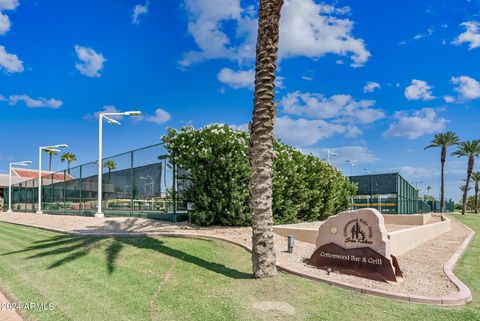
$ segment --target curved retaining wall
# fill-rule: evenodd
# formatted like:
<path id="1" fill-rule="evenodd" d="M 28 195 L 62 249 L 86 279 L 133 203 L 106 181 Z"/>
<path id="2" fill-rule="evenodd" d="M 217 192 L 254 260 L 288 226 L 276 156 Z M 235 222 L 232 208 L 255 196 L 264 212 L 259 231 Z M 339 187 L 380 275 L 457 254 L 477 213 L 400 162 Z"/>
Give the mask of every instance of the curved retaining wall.
<path id="1" fill-rule="evenodd" d="M 394 256 L 399 256 L 407 252 L 424 243 L 429 241 L 446 232 L 450 231 L 451 227 L 450 220 L 442 216 L 442 221 L 440 222 L 412 227 L 394 231 L 387 233 L 390 240 L 391 252 Z"/>
<path id="2" fill-rule="evenodd" d="M 391 246 L 391 253 L 396 256 L 399 256 L 426 242 L 427 242 L 444 233 L 450 231 L 451 225 L 449 220 L 443 216 L 441 222 L 426 224 L 431 218 L 431 214 L 426 214 L 422 215 L 384 215 L 386 224 L 407 225 L 418 225 L 394 231 L 388 233 Z M 307 224 L 293 224 L 289 225 L 273 226 L 274 232 L 285 237 L 291 235 L 297 240 L 315 244 L 318 233 L 318 228 L 301 227 L 304 225 L 309 226 Z"/>

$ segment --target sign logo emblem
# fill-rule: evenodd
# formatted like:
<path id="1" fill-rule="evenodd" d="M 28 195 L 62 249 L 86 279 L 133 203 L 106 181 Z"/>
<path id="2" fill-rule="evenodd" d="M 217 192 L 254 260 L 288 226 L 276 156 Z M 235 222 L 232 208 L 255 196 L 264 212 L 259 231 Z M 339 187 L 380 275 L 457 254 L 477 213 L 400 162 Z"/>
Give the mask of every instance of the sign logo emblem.
<path id="1" fill-rule="evenodd" d="M 361 218 L 356 218 L 351 220 L 346 224 L 344 228 L 344 232 L 345 242 L 349 243 L 372 244 L 372 239 L 373 235 L 372 226 L 365 220 Z"/>

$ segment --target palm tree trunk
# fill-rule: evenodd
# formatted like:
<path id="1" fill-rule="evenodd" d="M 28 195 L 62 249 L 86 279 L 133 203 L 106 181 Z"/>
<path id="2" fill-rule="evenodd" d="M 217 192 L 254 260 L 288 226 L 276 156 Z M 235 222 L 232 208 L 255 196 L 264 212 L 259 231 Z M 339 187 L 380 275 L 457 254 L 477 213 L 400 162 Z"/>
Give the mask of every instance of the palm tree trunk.
<path id="1" fill-rule="evenodd" d="M 67 170 L 68 168 L 67 172 L 69 176 L 70 174 L 70 165 L 71 161 L 69 159 L 67 162 Z"/>
<path id="2" fill-rule="evenodd" d="M 446 147 L 442 147 L 441 162 L 441 190 L 440 201 L 441 213 L 444 213 L 445 208 L 444 191 L 444 172 L 446 157 Z"/>
<path id="3" fill-rule="evenodd" d="M 465 185 L 465 189 L 463 194 L 462 215 L 465 215 L 466 211 L 467 199 L 469 186 L 471 178 L 472 172 L 473 174 L 474 162 L 474 157 L 470 155 L 468 163 L 467 177 Z"/>
<path id="4" fill-rule="evenodd" d="M 478 214 L 478 204 L 479 184 L 477 181 L 475 184 L 475 192 L 474 201 L 475 213 Z"/>
<path id="5" fill-rule="evenodd" d="M 275 119 L 274 86 L 278 45 L 280 12 L 284 0 L 260 0 L 258 30 L 256 50 L 256 68 L 253 118 L 250 124 L 249 160 L 251 173 L 249 188 L 251 196 L 250 201 L 250 209 L 252 217 L 252 264 L 255 277 L 267 277 L 276 275 L 276 257 L 274 247 L 272 199 L 272 168 L 274 155 L 273 146 L 273 131 Z"/>
<path id="6" fill-rule="evenodd" d="M 51 171 L 52 159 L 52 154 L 49 154 L 49 171 Z"/>

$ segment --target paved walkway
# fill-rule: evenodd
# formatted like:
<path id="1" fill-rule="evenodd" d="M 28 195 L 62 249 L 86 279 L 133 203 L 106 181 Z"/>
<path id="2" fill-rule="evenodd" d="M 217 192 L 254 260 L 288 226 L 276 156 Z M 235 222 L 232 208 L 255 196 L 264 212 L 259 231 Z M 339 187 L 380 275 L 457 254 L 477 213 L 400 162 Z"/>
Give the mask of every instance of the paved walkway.
<path id="1" fill-rule="evenodd" d="M 11 302 L 0 292 L 0 321 L 22 321 L 22 318 L 18 315 L 16 311 L 8 308 L 8 304 Z"/>

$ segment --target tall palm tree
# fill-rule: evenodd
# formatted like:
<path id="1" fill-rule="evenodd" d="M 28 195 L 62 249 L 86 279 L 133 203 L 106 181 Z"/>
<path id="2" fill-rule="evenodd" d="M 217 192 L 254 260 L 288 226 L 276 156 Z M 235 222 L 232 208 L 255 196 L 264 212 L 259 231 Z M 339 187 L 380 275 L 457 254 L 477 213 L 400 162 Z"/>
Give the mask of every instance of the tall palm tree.
<path id="1" fill-rule="evenodd" d="M 111 174 L 111 171 L 116 169 L 117 167 L 117 165 L 115 161 L 111 160 L 107 160 L 104 164 L 104 168 L 105 166 L 108 170 L 108 175 L 110 181 Z"/>
<path id="2" fill-rule="evenodd" d="M 432 140 L 430 145 L 425 147 L 425 149 L 436 147 L 441 147 L 441 183 L 440 204 L 441 212 L 443 213 L 445 208 L 444 191 L 444 177 L 445 165 L 447 153 L 447 148 L 450 146 L 459 144 L 459 137 L 453 132 L 449 131 L 445 133 L 440 133 L 434 136 L 434 139 Z"/>
<path id="3" fill-rule="evenodd" d="M 49 155 L 49 171 L 51 171 L 52 163 L 52 158 L 53 156 L 57 156 L 58 155 L 58 151 L 53 150 L 45 149 L 45 153 Z"/>
<path id="4" fill-rule="evenodd" d="M 475 193 L 474 198 L 474 203 L 475 213 L 478 214 L 478 200 L 480 188 L 480 172 L 476 172 L 472 174 L 472 181 L 473 181 L 475 185 L 474 192 Z"/>
<path id="5" fill-rule="evenodd" d="M 464 215 L 466 211 L 467 195 L 468 195 L 469 185 L 473 171 L 475 158 L 480 155 L 480 140 L 473 140 L 471 141 L 467 141 L 459 143 L 456 151 L 452 153 L 452 156 L 464 157 L 468 157 L 467 177 L 465 184 L 465 188 L 463 192 L 462 207 L 462 214 Z"/>
<path id="6" fill-rule="evenodd" d="M 70 174 L 70 168 L 71 162 L 73 162 L 77 160 L 75 154 L 69 152 L 65 152 L 67 153 L 62 154 L 61 159 L 62 164 L 63 162 L 67 161 L 67 172 L 69 176 Z"/>
<path id="7" fill-rule="evenodd" d="M 252 264 L 255 277 L 267 277 L 276 275 L 276 257 L 274 247 L 272 200 L 272 167 L 274 155 L 273 148 L 273 130 L 275 121 L 276 107 L 273 101 L 274 95 L 277 53 L 278 49 L 280 13 L 284 0 L 259 0 L 259 10 L 258 31 L 256 49 L 256 65 L 253 118 L 249 125 L 250 136 L 249 149 L 249 161 L 251 174 L 249 186 L 250 192 L 250 209 L 252 217 Z"/>

